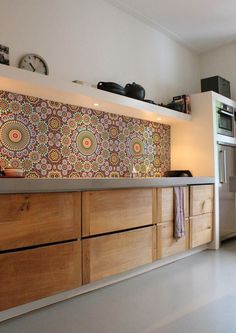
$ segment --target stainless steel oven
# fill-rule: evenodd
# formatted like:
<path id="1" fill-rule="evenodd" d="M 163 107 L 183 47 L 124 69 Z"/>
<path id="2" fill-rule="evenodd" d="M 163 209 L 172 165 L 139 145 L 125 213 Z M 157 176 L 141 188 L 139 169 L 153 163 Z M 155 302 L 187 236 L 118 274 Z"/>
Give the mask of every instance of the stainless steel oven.
<path id="1" fill-rule="evenodd" d="M 235 116 L 234 115 L 235 109 L 231 106 L 227 105 L 223 103 L 218 103 L 217 108 L 217 133 L 223 135 L 227 136 L 234 137 L 235 129 L 234 130 L 235 125 L 235 121 L 234 120 Z"/>

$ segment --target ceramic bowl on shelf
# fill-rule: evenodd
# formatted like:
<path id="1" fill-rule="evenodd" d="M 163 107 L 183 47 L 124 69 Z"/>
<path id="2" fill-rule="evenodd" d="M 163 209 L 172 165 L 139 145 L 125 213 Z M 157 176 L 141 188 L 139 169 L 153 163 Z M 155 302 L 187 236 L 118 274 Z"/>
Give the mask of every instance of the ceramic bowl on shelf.
<path id="1" fill-rule="evenodd" d="M 23 174 L 23 169 L 17 168 L 12 168 L 8 167 L 4 169 L 4 176 L 7 177 L 21 177 L 25 176 Z"/>

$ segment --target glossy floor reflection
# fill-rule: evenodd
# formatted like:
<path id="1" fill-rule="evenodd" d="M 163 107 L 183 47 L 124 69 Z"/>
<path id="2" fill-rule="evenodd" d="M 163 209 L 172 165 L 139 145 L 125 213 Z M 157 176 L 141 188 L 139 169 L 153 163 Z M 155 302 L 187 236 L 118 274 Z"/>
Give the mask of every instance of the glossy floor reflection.
<path id="1" fill-rule="evenodd" d="M 219 251 L 206 251 L 131 279 L 75 298 L 2 323 L 0 325 L 0 333 L 103 333 L 164 333 L 227 333 L 236 333 L 236 238 L 225 243 Z"/>

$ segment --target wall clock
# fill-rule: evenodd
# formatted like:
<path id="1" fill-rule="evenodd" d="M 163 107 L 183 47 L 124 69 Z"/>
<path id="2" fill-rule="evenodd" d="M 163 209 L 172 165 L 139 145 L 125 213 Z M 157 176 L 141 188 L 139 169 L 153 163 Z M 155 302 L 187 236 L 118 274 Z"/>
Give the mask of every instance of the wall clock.
<path id="1" fill-rule="evenodd" d="M 19 63 L 19 68 L 25 69 L 30 71 L 35 72 L 42 74 L 48 75 L 49 73 L 48 66 L 45 60 L 40 56 L 36 54 L 26 54 L 26 55 L 22 57 Z"/>

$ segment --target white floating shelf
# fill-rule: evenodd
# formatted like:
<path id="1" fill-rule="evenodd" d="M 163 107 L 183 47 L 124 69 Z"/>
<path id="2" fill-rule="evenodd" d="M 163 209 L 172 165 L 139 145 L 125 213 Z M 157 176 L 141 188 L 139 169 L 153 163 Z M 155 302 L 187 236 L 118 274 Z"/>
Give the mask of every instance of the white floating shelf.
<path id="1" fill-rule="evenodd" d="M 24 70 L 14 67 L 4 65 L 0 65 L 0 90 L 4 90 L 22 94 L 60 102 L 99 110 L 107 112 L 119 114 L 135 118 L 168 124 L 173 124 L 181 122 L 191 121 L 191 115 L 179 112 L 163 107 L 144 102 L 138 100 L 123 96 L 104 91 L 88 86 L 62 80 Z M 97 106 L 93 105 L 95 104 L 100 104 Z"/>

